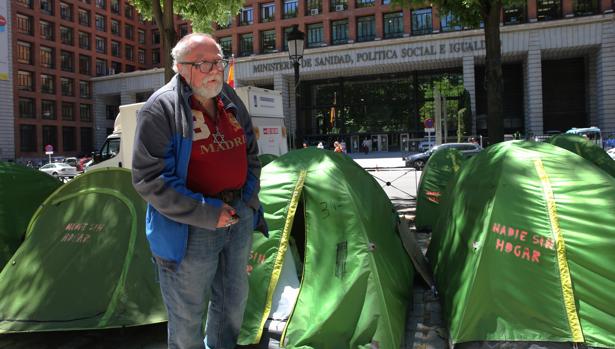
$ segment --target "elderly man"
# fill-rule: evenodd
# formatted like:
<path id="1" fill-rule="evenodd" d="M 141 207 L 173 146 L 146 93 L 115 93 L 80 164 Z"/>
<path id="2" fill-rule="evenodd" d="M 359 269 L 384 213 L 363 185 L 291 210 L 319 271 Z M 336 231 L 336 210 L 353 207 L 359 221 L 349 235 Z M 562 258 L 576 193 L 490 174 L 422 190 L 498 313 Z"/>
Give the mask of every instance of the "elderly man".
<path id="1" fill-rule="evenodd" d="M 223 83 L 223 75 L 227 62 L 223 57 L 221 48 L 210 35 L 195 33 L 183 37 L 172 51 L 176 75 L 169 83 L 154 93 L 139 112 L 133 157 L 133 185 L 147 203 L 146 232 L 153 255 L 158 266 L 161 290 L 168 314 L 168 348 L 203 348 L 203 340 L 207 349 L 235 349 L 248 294 L 248 284 L 246 268 L 251 247 L 251 235 L 257 224 L 266 235 L 261 206 L 258 200 L 260 165 L 257 155 L 258 151 L 250 117 L 244 105 L 231 88 Z M 208 308 L 205 339 L 202 332 L 202 318 Z M 209 309 L 207 302 L 211 295 Z"/>

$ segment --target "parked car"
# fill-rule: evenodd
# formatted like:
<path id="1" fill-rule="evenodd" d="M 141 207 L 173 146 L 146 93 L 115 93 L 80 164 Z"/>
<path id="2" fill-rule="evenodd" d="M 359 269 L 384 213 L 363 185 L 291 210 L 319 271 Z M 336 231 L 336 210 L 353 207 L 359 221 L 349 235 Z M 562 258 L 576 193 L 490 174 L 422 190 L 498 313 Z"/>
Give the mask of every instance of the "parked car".
<path id="1" fill-rule="evenodd" d="M 39 170 L 55 177 L 74 177 L 78 174 L 76 168 L 65 163 L 49 163 L 39 168 Z"/>
<path id="2" fill-rule="evenodd" d="M 611 148 L 613 149 L 609 149 L 607 152 L 608 155 L 614 160 L 615 160 L 615 148 Z"/>
<path id="3" fill-rule="evenodd" d="M 408 156 L 404 158 L 406 167 L 413 167 L 418 170 L 422 170 L 430 157 L 434 153 L 438 150 L 443 149 L 447 149 L 451 148 L 456 149 L 461 152 L 463 156 L 468 157 L 472 156 L 476 154 L 482 150 L 482 148 L 479 144 L 473 143 L 446 143 L 439 145 L 435 146 L 425 152 L 412 155 L 408 155 Z"/>
<path id="4" fill-rule="evenodd" d="M 78 159 L 75 157 L 68 157 L 64 159 L 63 162 L 70 165 L 70 166 L 77 167 Z"/>

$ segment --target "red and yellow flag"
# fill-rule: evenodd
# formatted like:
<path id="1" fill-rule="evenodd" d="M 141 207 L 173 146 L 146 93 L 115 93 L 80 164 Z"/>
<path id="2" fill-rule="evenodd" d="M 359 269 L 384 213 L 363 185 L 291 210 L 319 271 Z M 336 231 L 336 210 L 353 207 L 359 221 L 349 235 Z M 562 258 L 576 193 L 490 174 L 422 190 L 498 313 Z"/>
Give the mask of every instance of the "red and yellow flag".
<path id="1" fill-rule="evenodd" d="M 227 78 L 227 84 L 234 89 L 235 88 L 234 77 L 234 66 L 235 62 L 234 55 L 232 55 L 230 60 L 228 73 Z"/>

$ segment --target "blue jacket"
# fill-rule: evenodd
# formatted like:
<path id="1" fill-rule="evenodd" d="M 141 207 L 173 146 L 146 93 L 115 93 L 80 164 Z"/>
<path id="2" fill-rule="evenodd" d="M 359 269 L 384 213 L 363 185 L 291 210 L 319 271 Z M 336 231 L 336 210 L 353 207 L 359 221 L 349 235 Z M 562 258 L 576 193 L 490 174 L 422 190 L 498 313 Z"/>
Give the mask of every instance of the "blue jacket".
<path id="1" fill-rule="evenodd" d="M 193 120 L 189 101 L 193 91 L 177 74 L 169 83 L 156 91 L 139 111 L 133 153 L 132 173 L 135 190 L 148 202 L 146 217 L 146 232 L 152 252 L 163 259 L 179 262 L 183 259 L 186 249 L 189 225 L 214 230 L 223 204 L 221 200 L 204 196 L 200 193 L 193 192 L 186 187 L 187 172 L 192 148 Z M 242 198 L 255 212 L 255 229 L 267 233 L 258 196 L 260 185 L 259 181 L 261 166 L 257 157 L 258 149 L 249 114 L 234 90 L 225 84 L 220 95 L 224 104 L 224 108 L 233 112 L 245 132 L 248 164 L 247 180 L 242 190 Z"/>

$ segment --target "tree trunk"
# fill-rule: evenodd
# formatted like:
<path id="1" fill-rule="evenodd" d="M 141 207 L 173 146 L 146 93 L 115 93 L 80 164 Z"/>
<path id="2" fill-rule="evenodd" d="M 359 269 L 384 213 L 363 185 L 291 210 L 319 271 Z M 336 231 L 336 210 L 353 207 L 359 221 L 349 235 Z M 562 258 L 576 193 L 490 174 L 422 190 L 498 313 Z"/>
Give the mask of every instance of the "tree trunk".
<path id="1" fill-rule="evenodd" d="M 483 14 L 484 18 L 485 26 L 486 58 L 486 71 L 487 107 L 487 126 L 488 130 L 489 144 L 494 144 L 503 141 L 503 79 L 501 55 L 500 24 L 500 15 L 502 7 L 501 0 L 487 1 L 488 7 Z"/>
<path id="2" fill-rule="evenodd" d="M 162 53 L 160 53 L 161 59 L 164 63 L 165 75 L 165 82 L 169 82 L 174 75 L 174 71 L 172 69 L 172 63 L 171 52 L 176 40 L 176 35 L 174 23 L 173 0 L 152 0 L 152 14 L 159 31 L 161 38 Z M 164 1 L 164 11 L 162 10 L 161 1 Z"/>

